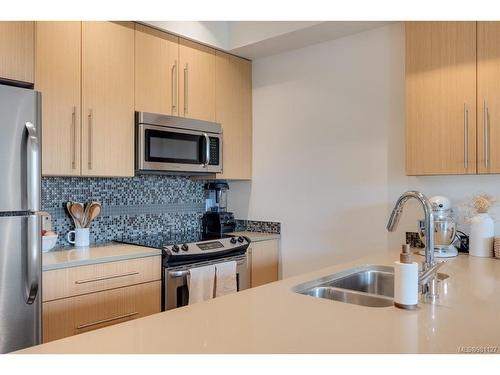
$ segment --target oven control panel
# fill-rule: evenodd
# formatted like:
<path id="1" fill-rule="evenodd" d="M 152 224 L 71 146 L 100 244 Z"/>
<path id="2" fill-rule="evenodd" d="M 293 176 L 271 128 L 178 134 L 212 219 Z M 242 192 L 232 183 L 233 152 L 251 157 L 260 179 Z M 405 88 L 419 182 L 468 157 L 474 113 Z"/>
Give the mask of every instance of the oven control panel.
<path id="1" fill-rule="evenodd" d="M 210 241 L 212 242 L 207 242 L 197 243 L 196 246 L 198 246 L 202 251 L 211 250 L 217 249 L 224 248 L 224 245 L 219 241 Z"/>
<path id="2" fill-rule="evenodd" d="M 231 237 L 214 240 L 209 240 L 193 243 L 176 244 L 169 246 L 165 246 L 164 250 L 169 257 L 190 256 L 205 256 L 211 254 L 223 253 L 242 247 L 247 247 L 249 243 L 249 239 L 239 236 L 241 237 Z"/>

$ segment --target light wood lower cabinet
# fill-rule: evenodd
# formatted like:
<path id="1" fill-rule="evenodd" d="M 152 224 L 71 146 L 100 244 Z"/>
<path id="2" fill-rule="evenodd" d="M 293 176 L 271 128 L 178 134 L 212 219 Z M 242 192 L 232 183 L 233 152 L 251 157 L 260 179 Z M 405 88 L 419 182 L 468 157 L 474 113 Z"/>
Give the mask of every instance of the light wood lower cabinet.
<path id="1" fill-rule="evenodd" d="M 36 23 L 36 56 L 35 89 L 42 93 L 42 109 L 43 143 L 42 174 L 47 175 L 81 175 L 81 169 L 80 155 L 81 151 L 81 113 L 80 109 L 81 93 L 81 22 L 46 21 Z"/>
<path id="2" fill-rule="evenodd" d="M 46 342 L 85 332 L 118 323 L 160 312 L 161 298 L 161 281 L 156 281 L 116 289 L 61 299 L 43 303 L 43 341 Z"/>
<path id="3" fill-rule="evenodd" d="M 43 272 L 43 284 L 42 299 L 44 302 L 62 298 L 122 287 L 161 279 L 161 258 L 157 256 L 120 261 L 104 263 L 54 270 Z"/>
<path id="4" fill-rule="evenodd" d="M 82 176 L 134 176 L 134 23 L 99 22 L 82 22 L 82 29 Z"/>
<path id="5" fill-rule="evenodd" d="M 252 66 L 250 61 L 225 53 L 216 51 L 216 121 L 222 125 L 223 129 L 223 173 L 215 177 L 222 179 L 245 180 L 252 178 Z"/>
<path id="6" fill-rule="evenodd" d="M 30 83 L 33 83 L 34 65 L 34 22 L 10 21 L 0 21 L 0 79 L 5 79 Z"/>
<path id="7" fill-rule="evenodd" d="M 251 242 L 248 251 L 250 270 L 251 287 L 255 287 L 272 282 L 277 281 L 279 277 L 279 273 L 278 269 L 279 265 L 279 240 L 268 240 L 266 241 Z"/>
<path id="8" fill-rule="evenodd" d="M 160 312 L 161 308 L 161 255 L 140 258 L 53 270 L 43 272 L 42 288 L 43 340 L 46 342 L 144 316 Z"/>

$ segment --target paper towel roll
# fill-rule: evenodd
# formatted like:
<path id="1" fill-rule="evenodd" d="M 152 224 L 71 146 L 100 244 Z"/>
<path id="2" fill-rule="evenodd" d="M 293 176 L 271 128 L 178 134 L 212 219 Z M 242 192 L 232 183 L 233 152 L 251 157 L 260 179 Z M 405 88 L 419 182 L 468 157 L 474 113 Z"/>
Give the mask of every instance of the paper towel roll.
<path id="1" fill-rule="evenodd" d="M 395 272 L 394 297 L 394 302 L 395 306 L 406 309 L 413 309 L 417 307 L 418 303 L 418 264 L 414 262 L 412 263 L 403 263 L 396 261 L 394 265 Z"/>

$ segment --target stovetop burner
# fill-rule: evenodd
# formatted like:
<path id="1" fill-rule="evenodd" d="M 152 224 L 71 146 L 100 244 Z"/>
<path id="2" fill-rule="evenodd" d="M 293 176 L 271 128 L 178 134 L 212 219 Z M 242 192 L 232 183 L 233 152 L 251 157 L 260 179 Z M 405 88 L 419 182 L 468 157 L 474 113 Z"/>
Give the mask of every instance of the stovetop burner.
<path id="1" fill-rule="evenodd" d="M 190 232 L 160 233 L 137 236 L 133 236 L 123 237 L 116 240 L 118 242 L 149 247 L 160 249 L 165 249 L 167 246 L 184 244 L 231 237 L 227 235 L 216 236 L 214 235 L 208 236 L 201 232 L 197 231 L 192 231 Z"/>

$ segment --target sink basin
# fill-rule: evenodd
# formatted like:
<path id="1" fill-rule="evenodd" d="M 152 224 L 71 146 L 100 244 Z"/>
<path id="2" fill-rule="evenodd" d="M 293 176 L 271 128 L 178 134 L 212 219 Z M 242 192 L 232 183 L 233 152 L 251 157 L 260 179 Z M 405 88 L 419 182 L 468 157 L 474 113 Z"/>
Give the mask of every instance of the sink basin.
<path id="1" fill-rule="evenodd" d="M 358 270 L 358 271 L 343 277 L 336 278 L 327 283 L 327 285 L 332 287 L 371 294 L 394 298 L 394 271 L 393 267 L 379 266 L 369 266 L 364 269 Z"/>
<path id="2" fill-rule="evenodd" d="M 388 307 L 393 305 L 394 289 L 394 268 L 389 266 L 375 265 L 365 265 L 336 273 L 325 277 L 295 286 L 292 290 L 297 293 L 317 298 L 321 298 L 365 306 L 374 307 Z M 438 273 L 438 281 L 445 280 L 449 275 Z"/>
<path id="3" fill-rule="evenodd" d="M 319 286 L 321 287 L 314 287 L 303 292 L 301 294 L 312 296 L 317 298 L 321 298 L 365 306 L 374 307 L 388 307 L 393 305 L 393 299 L 388 297 L 378 296 L 346 290 L 329 287 Z"/>

